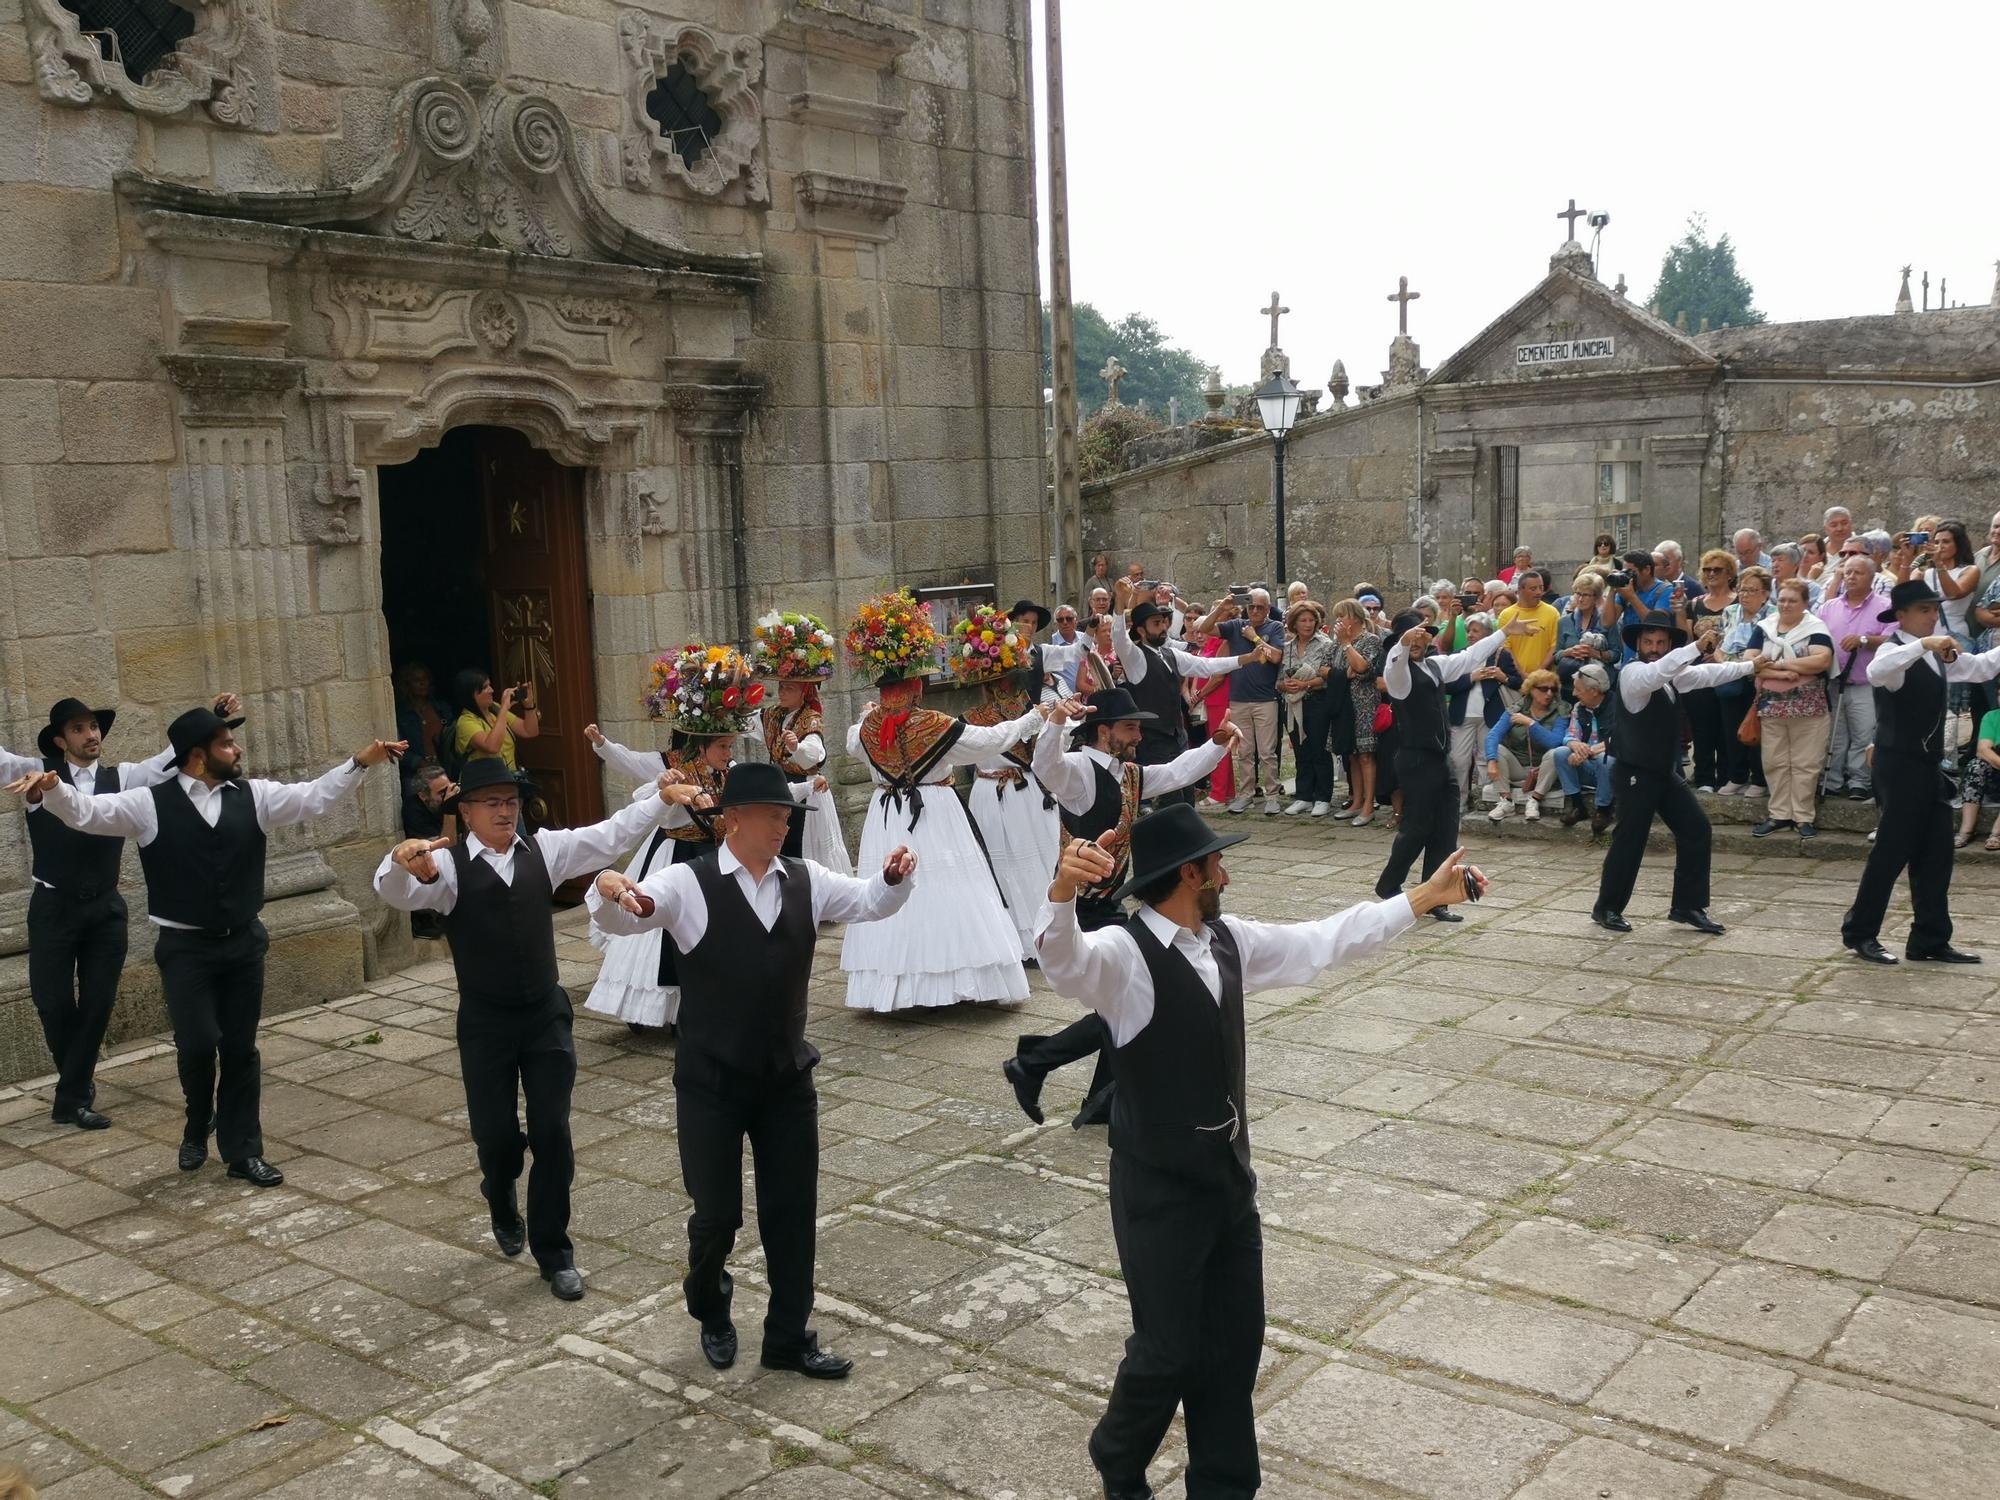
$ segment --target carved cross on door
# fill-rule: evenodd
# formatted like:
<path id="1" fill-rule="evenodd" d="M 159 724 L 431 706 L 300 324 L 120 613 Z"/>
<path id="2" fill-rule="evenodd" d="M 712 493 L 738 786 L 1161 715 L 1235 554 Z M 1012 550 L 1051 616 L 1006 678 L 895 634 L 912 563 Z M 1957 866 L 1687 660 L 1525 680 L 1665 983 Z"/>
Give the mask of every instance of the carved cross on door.
<path id="1" fill-rule="evenodd" d="M 1570 198 L 1567 210 L 1559 211 L 1556 217 L 1567 221 L 1567 242 L 1573 244 L 1576 240 L 1574 226 L 1576 219 L 1587 216 L 1588 211 L 1577 209 L 1574 198 Z"/>
<path id="2" fill-rule="evenodd" d="M 1398 293 L 1390 295 L 1385 299 L 1399 304 L 1399 334 L 1407 336 L 1407 308 L 1410 301 L 1419 299 L 1422 294 L 1408 290 L 1408 276 L 1400 276 Z"/>
<path id="3" fill-rule="evenodd" d="M 1271 295 L 1270 305 L 1259 311 L 1269 316 L 1271 321 L 1270 348 L 1275 349 L 1279 347 L 1279 320 L 1282 315 L 1288 313 L 1291 309 L 1280 305 L 1279 293 L 1275 289 Z"/>

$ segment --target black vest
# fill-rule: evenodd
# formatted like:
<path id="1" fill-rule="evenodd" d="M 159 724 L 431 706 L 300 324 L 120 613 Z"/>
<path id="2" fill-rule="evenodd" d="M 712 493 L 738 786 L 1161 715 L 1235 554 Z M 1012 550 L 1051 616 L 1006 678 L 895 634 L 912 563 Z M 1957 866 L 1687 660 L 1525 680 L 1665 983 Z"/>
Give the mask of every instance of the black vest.
<path id="1" fill-rule="evenodd" d="M 247 926 L 260 912 L 264 891 L 266 836 L 257 820 L 253 794 L 246 783 L 225 784 L 220 790 L 222 808 L 214 828 L 203 820 L 176 776 L 151 788 L 158 825 L 157 836 L 139 850 L 151 915 L 220 934 Z"/>
<path id="2" fill-rule="evenodd" d="M 75 899 L 88 900 L 116 890 L 124 842 L 122 838 L 76 832 L 44 808 L 27 820 L 32 852 L 32 869 L 35 880 Z M 107 795 L 121 790 L 116 767 L 100 764 L 95 777 L 94 794 Z M 69 766 L 62 760 L 48 760 L 44 768 L 58 772 L 67 783 L 72 781 Z"/>
<path id="3" fill-rule="evenodd" d="M 774 925 L 767 931 L 752 908 L 735 875 L 722 872 L 716 852 L 692 862 L 693 873 L 707 908 L 707 926 L 699 943 L 678 958 L 680 988 L 679 1046 L 701 1051 L 741 1073 L 766 1074 L 813 1067 L 820 1055 L 805 1039 L 809 984 L 817 938 L 809 871 L 803 861 L 783 859 L 781 910 Z"/>
<path id="4" fill-rule="evenodd" d="M 531 837 L 521 837 L 513 850 L 511 883 L 502 880 L 488 859 L 475 856 L 464 839 L 449 849 L 458 885 L 455 907 L 442 918 L 463 1008 L 471 1004 L 518 1009 L 545 1003 L 559 987 L 553 921 L 553 883 L 539 847 Z"/>
<path id="5" fill-rule="evenodd" d="M 1394 700 L 1395 719 L 1400 732 L 1400 749 L 1404 751 L 1421 751 L 1444 755 L 1449 749 L 1448 707 L 1445 692 L 1432 673 L 1422 670 L 1422 663 L 1413 661 L 1409 664 L 1411 684 L 1409 695 Z"/>
<path id="6" fill-rule="evenodd" d="M 1134 642 L 1147 659 L 1145 677 L 1137 682 L 1127 681 L 1127 688 L 1137 707 L 1156 716 L 1153 720 L 1140 722 L 1141 736 L 1136 758 L 1144 764 L 1158 764 L 1172 760 L 1187 748 L 1180 675 L 1172 648 L 1155 649 Z"/>
<path id="7" fill-rule="evenodd" d="M 1220 921 L 1207 924 L 1222 994 L 1218 1004 L 1184 956 L 1156 939 L 1140 915 L 1126 923 L 1147 966 L 1154 992 L 1154 1012 L 1148 1024 L 1113 1054 L 1117 1081 L 1110 1131 L 1112 1149 L 1157 1170 L 1207 1185 L 1255 1183 L 1250 1166 L 1245 1057 L 1245 1015 L 1240 956 L 1227 927 Z"/>
<path id="8" fill-rule="evenodd" d="M 1935 764 L 1944 758 L 1943 729 L 1949 687 L 1941 673 L 1933 670 L 1929 662 L 1920 657 L 1907 668 L 1901 689 L 1873 688 L 1877 716 L 1875 746 L 1878 754 L 1925 755 Z"/>
<path id="9" fill-rule="evenodd" d="M 1644 769 L 1663 775 L 1673 774 L 1677 768 L 1679 756 L 1679 702 L 1663 685 L 1651 694 L 1640 709 L 1620 711 L 1613 721 L 1610 741 L 1613 753 L 1619 764 L 1630 769 Z"/>

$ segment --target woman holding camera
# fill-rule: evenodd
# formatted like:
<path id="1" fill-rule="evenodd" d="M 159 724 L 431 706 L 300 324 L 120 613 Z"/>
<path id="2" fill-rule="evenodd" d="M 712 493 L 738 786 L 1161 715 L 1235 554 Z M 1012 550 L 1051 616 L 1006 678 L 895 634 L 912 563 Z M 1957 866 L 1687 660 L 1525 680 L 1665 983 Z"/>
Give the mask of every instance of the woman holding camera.
<path id="1" fill-rule="evenodd" d="M 540 727 L 538 710 L 532 700 L 533 692 L 530 684 L 511 685 L 496 694 L 490 675 L 478 668 L 461 669 L 455 681 L 454 700 L 459 710 L 451 742 L 459 764 L 483 757 L 499 758 L 510 770 L 518 770 L 516 740 L 538 737 Z"/>

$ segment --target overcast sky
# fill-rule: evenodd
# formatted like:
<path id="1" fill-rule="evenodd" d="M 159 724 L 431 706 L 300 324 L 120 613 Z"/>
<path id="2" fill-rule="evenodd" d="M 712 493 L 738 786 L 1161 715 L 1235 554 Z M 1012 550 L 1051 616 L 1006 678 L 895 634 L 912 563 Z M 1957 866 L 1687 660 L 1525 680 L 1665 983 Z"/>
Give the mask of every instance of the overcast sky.
<path id="1" fill-rule="evenodd" d="M 1432 369 L 1536 284 L 1565 231 L 1555 214 L 1567 204 L 1610 213 L 1598 264 L 1607 285 L 1624 272 L 1636 302 L 1646 303 L 1665 250 L 1695 211 L 1731 238 L 1766 316 L 1784 321 L 1892 311 L 1901 265 L 1948 281 L 1953 302 L 1986 303 L 2000 256 L 2000 198 L 1993 185 L 1992 72 L 2000 47 L 2000 5 L 1943 1 L 1910 8 L 1763 0 L 1654 6 L 1414 3 L 1364 6 L 1321 0 L 1067 0 L 1062 4 L 1073 290 L 1112 319 L 1140 311 L 1233 383 L 1252 381 L 1269 333 L 1261 309 L 1275 286 L 1290 309 L 1280 336 L 1301 385 L 1323 389 L 1336 356 L 1356 384 L 1378 382 L 1397 323 L 1388 295 L 1409 276 L 1411 332 Z M 1034 17 L 1038 165 L 1046 172 L 1044 0 L 1028 0 Z M 1040 226 L 1045 296 L 1048 248 L 1045 179 Z"/>

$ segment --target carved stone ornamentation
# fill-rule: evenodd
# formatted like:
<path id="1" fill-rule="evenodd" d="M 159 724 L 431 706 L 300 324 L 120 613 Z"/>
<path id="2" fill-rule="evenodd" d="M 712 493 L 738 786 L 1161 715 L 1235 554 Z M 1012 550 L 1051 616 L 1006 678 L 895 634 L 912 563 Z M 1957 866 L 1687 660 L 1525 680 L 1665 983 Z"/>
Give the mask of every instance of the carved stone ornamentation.
<path id="1" fill-rule="evenodd" d="M 627 119 L 621 145 L 623 176 L 628 187 L 643 188 L 653 183 L 655 169 L 703 196 L 718 197 L 740 182 L 747 202 L 769 202 L 767 173 L 762 150 L 762 109 L 759 86 L 763 72 L 763 45 L 756 37 L 719 35 L 701 26 L 668 22 L 635 10 L 621 16 L 619 33 L 626 60 Z M 692 78 L 723 126 L 692 163 L 665 137 L 648 107 L 648 96 L 677 64 Z"/>
<path id="2" fill-rule="evenodd" d="M 246 0 L 174 0 L 197 18 L 194 32 L 142 80 L 134 80 L 120 63 L 109 60 L 93 38 L 85 35 L 79 15 L 57 0 L 25 0 L 24 15 L 32 43 L 37 85 L 43 97 L 68 106 L 86 106 L 103 96 L 142 114 L 172 117 L 199 105 L 218 124 L 242 129 L 255 125 L 259 102 L 258 88 L 243 59 L 251 18 Z"/>
<path id="3" fill-rule="evenodd" d="M 513 344 L 520 331 L 520 319 L 511 300 L 503 292 L 489 291 L 475 298 L 472 309 L 472 320 L 474 331 L 484 345 L 496 352 L 503 351 Z"/>

